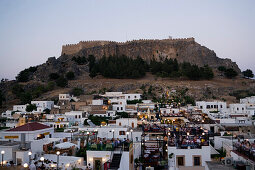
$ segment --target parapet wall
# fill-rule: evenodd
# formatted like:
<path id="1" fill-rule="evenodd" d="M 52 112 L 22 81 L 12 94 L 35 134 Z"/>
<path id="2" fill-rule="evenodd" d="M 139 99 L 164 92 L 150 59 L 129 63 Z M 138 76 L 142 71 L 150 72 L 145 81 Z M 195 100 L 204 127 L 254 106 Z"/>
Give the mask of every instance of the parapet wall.
<path id="1" fill-rule="evenodd" d="M 69 55 L 77 53 L 81 50 L 85 48 L 90 48 L 98 46 L 102 46 L 112 44 L 120 45 L 124 45 L 132 43 L 139 43 L 156 42 L 158 43 L 163 42 L 183 42 L 195 42 L 195 40 L 192 36 L 192 38 L 187 38 L 169 39 L 165 39 L 161 40 L 157 39 L 143 39 L 128 41 L 124 42 L 108 41 L 101 41 L 97 40 L 89 41 L 80 41 L 79 43 L 75 44 L 71 44 L 63 45 L 62 48 L 62 54 L 66 54 Z"/>

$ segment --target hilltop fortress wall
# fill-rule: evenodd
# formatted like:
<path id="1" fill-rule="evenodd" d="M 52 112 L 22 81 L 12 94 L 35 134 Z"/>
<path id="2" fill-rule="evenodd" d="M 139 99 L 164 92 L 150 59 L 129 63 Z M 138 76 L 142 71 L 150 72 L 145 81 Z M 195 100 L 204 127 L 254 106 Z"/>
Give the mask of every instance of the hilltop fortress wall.
<path id="1" fill-rule="evenodd" d="M 71 56 L 76 55 L 83 56 L 94 55 L 97 60 L 104 56 L 120 56 L 124 55 L 131 58 L 135 58 L 139 56 L 149 63 L 153 58 L 158 61 L 162 61 L 166 58 L 176 59 L 180 62 L 188 62 L 200 66 L 209 65 L 210 67 L 217 68 L 220 66 L 224 66 L 228 68 L 233 68 L 240 73 L 240 70 L 235 62 L 233 62 L 229 59 L 223 59 L 217 57 L 215 52 L 203 46 L 196 42 L 194 38 L 188 38 L 174 39 L 168 38 L 170 39 L 157 40 L 159 39 L 146 39 L 134 40 L 125 42 L 105 41 L 81 41 L 77 44 L 70 44 L 62 46 L 62 54 L 70 55 Z"/>
<path id="2" fill-rule="evenodd" d="M 79 43 L 75 44 L 71 44 L 63 45 L 62 48 L 62 54 L 70 55 L 75 54 L 82 50 L 83 49 L 87 48 L 91 48 L 99 46 L 112 45 L 127 45 L 131 43 L 152 43 L 166 43 L 185 42 L 195 42 L 195 39 L 193 38 L 180 38 L 176 39 L 165 39 L 161 40 L 157 39 L 143 39 L 128 41 L 124 42 L 108 41 L 100 41 L 96 40 L 88 41 L 80 41 Z"/>

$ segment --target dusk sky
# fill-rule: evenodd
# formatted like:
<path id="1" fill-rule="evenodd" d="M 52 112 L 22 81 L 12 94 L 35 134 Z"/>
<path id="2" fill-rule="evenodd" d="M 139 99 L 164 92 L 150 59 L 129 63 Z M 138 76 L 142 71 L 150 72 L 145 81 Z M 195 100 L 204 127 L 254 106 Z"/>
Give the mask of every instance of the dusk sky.
<path id="1" fill-rule="evenodd" d="M 34 0 L 0 0 L 0 78 L 14 79 L 17 74 L 22 70 L 26 68 L 44 63 L 48 57 L 54 56 L 59 57 L 61 52 L 62 45 L 67 44 L 77 43 L 82 40 L 104 40 L 123 41 L 135 39 L 163 39 L 168 37 L 179 38 L 194 37 L 197 42 L 215 51 L 218 57 L 223 58 L 229 58 L 236 62 L 242 70 L 249 68 L 255 71 L 255 9 L 255 0 L 174 0 L 96 0 Z"/>

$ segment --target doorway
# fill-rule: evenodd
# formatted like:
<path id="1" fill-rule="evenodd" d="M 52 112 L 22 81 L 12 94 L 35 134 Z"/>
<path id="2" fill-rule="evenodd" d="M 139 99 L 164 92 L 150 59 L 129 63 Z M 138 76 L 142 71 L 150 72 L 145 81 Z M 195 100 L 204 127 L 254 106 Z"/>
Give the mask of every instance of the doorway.
<path id="1" fill-rule="evenodd" d="M 94 158 L 94 168 L 92 169 L 97 170 L 102 170 L 102 158 Z"/>

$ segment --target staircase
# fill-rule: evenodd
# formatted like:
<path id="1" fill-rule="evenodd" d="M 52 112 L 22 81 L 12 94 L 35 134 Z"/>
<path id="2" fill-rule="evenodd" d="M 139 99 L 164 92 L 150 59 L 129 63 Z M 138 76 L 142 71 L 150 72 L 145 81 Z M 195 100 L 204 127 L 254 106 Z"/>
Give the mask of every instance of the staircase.
<path id="1" fill-rule="evenodd" d="M 117 170 L 119 167 L 121 159 L 122 154 L 118 154 L 114 153 L 112 160 L 111 164 L 110 162 L 110 166 L 109 170 Z"/>

